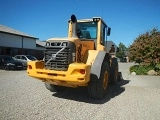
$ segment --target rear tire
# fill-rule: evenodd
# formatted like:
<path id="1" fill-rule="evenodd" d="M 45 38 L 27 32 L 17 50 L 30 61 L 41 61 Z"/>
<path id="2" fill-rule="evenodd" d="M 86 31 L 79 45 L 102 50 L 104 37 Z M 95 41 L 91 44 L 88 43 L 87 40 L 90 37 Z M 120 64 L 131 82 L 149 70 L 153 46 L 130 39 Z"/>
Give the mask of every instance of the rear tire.
<path id="1" fill-rule="evenodd" d="M 117 80 L 118 82 L 122 81 L 123 77 L 122 79 L 122 73 L 120 72 L 118 72 L 118 76 Z"/>
<path id="2" fill-rule="evenodd" d="M 116 83 L 118 79 L 118 65 L 117 58 L 112 58 L 110 70 L 110 78 L 109 79 L 111 84 L 116 84 Z"/>
<path id="3" fill-rule="evenodd" d="M 99 79 L 97 79 L 97 76 L 92 76 L 88 86 L 88 93 L 90 97 L 95 98 L 101 99 L 105 96 L 106 90 L 108 86 L 109 72 L 109 67 L 107 62 L 105 61 L 103 61 L 103 63 L 101 67 L 101 71 Z"/>
<path id="4" fill-rule="evenodd" d="M 52 92 L 58 92 L 63 90 L 65 88 L 63 86 L 53 85 L 54 84 L 45 83 L 45 87 Z"/>

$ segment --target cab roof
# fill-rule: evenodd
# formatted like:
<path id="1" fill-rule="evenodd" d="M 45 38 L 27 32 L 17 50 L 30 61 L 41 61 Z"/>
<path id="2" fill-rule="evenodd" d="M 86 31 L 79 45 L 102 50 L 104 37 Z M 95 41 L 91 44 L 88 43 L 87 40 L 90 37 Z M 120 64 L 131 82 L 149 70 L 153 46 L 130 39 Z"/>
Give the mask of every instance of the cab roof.
<path id="1" fill-rule="evenodd" d="M 101 17 L 94 17 L 91 19 L 81 19 L 76 21 L 79 22 L 92 22 L 96 20 L 96 19 L 100 20 L 106 25 L 107 25 Z"/>

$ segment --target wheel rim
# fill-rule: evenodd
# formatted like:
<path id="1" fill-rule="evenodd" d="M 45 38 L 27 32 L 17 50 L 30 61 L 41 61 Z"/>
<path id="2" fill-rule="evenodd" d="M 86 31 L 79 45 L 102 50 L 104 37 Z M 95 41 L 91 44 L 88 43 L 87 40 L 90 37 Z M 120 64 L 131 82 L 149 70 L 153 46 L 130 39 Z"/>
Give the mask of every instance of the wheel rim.
<path id="1" fill-rule="evenodd" d="M 108 84 L 108 72 L 106 71 L 105 70 L 103 82 L 103 86 L 104 90 L 107 88 Z"/>

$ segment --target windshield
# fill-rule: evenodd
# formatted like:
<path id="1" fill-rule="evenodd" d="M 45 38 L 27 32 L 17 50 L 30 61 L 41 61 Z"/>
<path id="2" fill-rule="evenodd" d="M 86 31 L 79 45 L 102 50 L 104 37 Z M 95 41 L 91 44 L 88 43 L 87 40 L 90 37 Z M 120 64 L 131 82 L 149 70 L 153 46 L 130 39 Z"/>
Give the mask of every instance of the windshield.
<path id="1" fill-rule="evenodd" d="M 30 60 L 38 60 L 33 56 L 27 55 L 29 56 L 25 56 Z"/>
<path id="2" fill-rule="evenodd" d="M 92 39 L 96 39 L 97 37 L 97 22 L 81 22 L 77 23 L 77 36 L 80 38 Z"/>
<path id="3" fill-rule="evenodd" d="M 6 61 L 15 60 L 10 56 L 4 56 L 2 57 L 4 61 Z"/>

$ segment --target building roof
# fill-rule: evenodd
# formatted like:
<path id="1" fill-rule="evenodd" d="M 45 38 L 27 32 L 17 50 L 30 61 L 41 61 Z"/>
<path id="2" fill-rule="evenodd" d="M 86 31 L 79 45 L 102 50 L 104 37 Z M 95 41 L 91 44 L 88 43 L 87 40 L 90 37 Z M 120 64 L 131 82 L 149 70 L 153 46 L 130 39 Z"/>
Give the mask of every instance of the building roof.
<path id="1" fill-rule="evenodd" d="M 29 37 L 29 38 L 38 39 L 38 38 L 31 36 L 27 34 L 14 29 L 8 27 L 0 24 L 0 32 L 12 34 L 20 36 Z"/>
<path id="2" fill-rule="evenodd" d="M 45 47 L 46 43 L 46 41 L 44 41 L 36 40 L 36 44 L 41 46 L 44 47 Z"/>
<path id="3" fill-rule="evenodd" d="M 46 42 L 44 41 L 36 40 L 36 49 L 39 50 L 43 50 L 44 51 L 45 50 L 45 46 Z"/>

